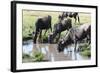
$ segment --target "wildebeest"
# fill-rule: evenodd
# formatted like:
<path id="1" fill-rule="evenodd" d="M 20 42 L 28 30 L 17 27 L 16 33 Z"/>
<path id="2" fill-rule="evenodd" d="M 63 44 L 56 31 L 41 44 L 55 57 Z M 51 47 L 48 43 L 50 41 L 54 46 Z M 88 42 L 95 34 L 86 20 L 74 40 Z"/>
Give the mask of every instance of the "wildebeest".
<path id="1" fill-rule="evenodd" d="M 78 18 L 78 22 L 80 23 L 80 20 L 78 12 L 63 12 L 63 13 L 58 16 L 60 17 L 58 17 L 60 21 L 64 19 L 65 18 L 69 17 L 72 18 L 72 16 L 75 20 L 75 24 Z"/>
<path id="2" fill-rule="evenodd" d="M 54 26 L 53 35 L 52 33 L 49 37 L 49 43 L 52 43 L 55 37 L 58 35 L 58 40 L 60 37 L 60 35 L 62 31 L 69 30 L 72 26 L 72 20 L 70 19 L 63 19 L 62 21 L 55 24 Z"/>
<path id="3" fill-rule="evenodd" d="M 49 15 L 47 16 L 43 16 L 45 17 L 38 18 L 35 24 L 36 30 L 35 31 L 35 35 L 33 41 L 34 39 L 34 43 L 36 43 L 37 37 L 39 33 L 39 38 L 41 38 L 42 32 L 42 30 L 46 30 L 44 34 L 44 36 L 49 28 L 50 28 L 52 32 L 51 21 L 52 17 Z"/>
<path id="4" fill-rule="evenodd" d="M 77 27 L 72 27 L 69 31 L 68 33 L 63 39 L 59 40 L 57 49 L 58 49 L 59 52 L 62 52 L 63 51 L 65 47 L 67 47 L 72 44 L 76 44 L 75 45 L 74 51 L 76 51 L 77 42 L 80 41 L 81 41 L 86 38 L 88 37 L 90 41 L 91 39 L 91 25 L 89 24 L 82 24 L 84 25 L 80 25 L 80 26 L 76 28 Z"/>

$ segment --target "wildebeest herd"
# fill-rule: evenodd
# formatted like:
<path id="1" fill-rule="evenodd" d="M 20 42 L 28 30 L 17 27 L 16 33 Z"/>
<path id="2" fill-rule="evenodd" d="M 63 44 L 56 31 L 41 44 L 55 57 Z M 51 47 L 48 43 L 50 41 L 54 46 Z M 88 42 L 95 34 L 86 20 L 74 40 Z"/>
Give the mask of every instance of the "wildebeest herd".
<path id="1" fill-rule="evenodd" d="M 34 38 L 33 36 L 33 41 L 35 45 L 37 42 L 37 38 L 41 38 L 42 40 L 42 30 L 45 30 L 45 32 L 43 36 L 45 36 L 47 31 L 50 29 L 51 29 L 51 33 L 48 34 L 48 40 L 47 38 L 49 44 L 55 43 L 55 41 L 53 40 L 57 39 L 56 42 L 58 51 L 61 52 L 63 51 L 65 47 L 67 47 L 72 44 L 75 44 L 75 48 L 74 50 L 76 51 L 77 42 L 84 41 L 82 40 L 87 39 L 87 43 L 88 41 L 90 45 L 91 41 L 91 24 L 86 23 L 82 24 L 80 23 L 80 19 L 79 14 L 78 12 L 61 12 L 63 13 L 59 15 L 58 18 L 58 22 L 56 22 L 56 25 L 55 23 L 53 29 L 51 25 L 52 25 L 51 20 L 52 22 L 52 17 L 49 15 L 48 15 L 44 17 L 39 18 L 36 20 L 35 27 L 36 28 L 34 33 L 33 31 Z M 74 18 L 75 20 L 74 24 L 75 26 L 78 19 L 78 22 L 80 25 L 77 27 L 74 26 L 73 28 L 72 23 L 72 19 L 70 18 Z M 65 35 L 61 37 L 61 33 L 64 31 L 66 31 L 66 34 Z M 43 43 L 43 40 L 42 41 Z"/>

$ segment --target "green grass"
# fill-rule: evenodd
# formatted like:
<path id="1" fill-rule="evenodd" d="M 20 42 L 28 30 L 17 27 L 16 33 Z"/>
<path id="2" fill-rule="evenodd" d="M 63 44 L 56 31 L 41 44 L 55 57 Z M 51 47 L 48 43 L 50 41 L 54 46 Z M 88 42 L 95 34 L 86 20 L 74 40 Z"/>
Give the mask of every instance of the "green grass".
<path id="1" fill-rule="evenodd" d="M 32 55 L 24 53 L 22 54 L 22 58 L 24 63 L 27 62 L 40 62 L 45 60 L 43 60 L 44 58 L 44 54 L 42 52 L 37 51 L 33 52 L 33 55 Z"/>
<path id="2" fill-rule="evenodd" d="M 86 43 L 85 44 L 78 47 L 82 49 L 80 53 L 82 55 L 86 57 L 91 57 L 91 45 L 90 45 Z"/>
<path id="3" fill-rule="evenodd" d="M 91 51 L 90 50 L 86 50 L 82 52 L 81 51 L 81 55 L 85 56 L 86 57 L 90 57 L 91 55 Z"/>
<path id="4" fill-rule="evenodd" d="M 39 11 L 27 11 L 23 10 L 23 30 L 22 28 L 23 34 L 23 40 L 28 39 L 26 38 L 31 39 L 32 37 L 32 35 L 31 35 L 34 30 L 35 32 L 35 23 L 38 17 L 46 16 L 47 15 L 51 15 L 52 17 L 52 29 L 54 25 L 54 24 L 58 22 L 58 15 L 62 13 L 60 12 L 53 12 Z M 79 13 L 80 18 L 80 22 L 83 23 L 90 23 L 91 22 L 91 18 L 90 14 L 83 13 Z M 74 24 L 74 20 L 72 17 L 72 22 L 74 27 L 75 25 Z M 61 34 L 66 34 L 64 32 Z M 77 24 L 78 26 L 78 23 Z M 44 31 L 43 32 L 44 34 Z M 48 34 L 48 33 L 47 32 L 47 34 Z M 47 36 L 47 35 L 46 34 L 46 36 Z"/>
<path id="5" fill-rule="evenodd" d="M 34 62 L 39 62 L 43 61 L 44 55 L 43 53 L 37 51 L 35 52 L 34 52 L 33 56 Z"/>

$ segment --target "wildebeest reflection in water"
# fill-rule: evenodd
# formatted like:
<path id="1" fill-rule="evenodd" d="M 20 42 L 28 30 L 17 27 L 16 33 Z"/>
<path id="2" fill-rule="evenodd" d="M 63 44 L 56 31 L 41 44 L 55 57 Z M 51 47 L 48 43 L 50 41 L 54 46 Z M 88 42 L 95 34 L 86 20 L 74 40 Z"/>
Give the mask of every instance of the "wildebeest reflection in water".
<path id="1" fill-rule="evenodd" d="M 23 53 L 29 54 L 32 58 L 28 58 L 24 59 L 26 58 L 23 59 L 23 63 L 29 62 L 33 62 L 34 60 L 33 59 L 33 55 L 35 51 L 40 51 L 43 55 L 44 53 L 44 57 L 42 62 L 46 62 L 61 61 L 70 61 L 75 60 L 75 54 L 74 49 L 74 45 L 72 45 L 68 48 L 64 48 L 64 52 L 60 52 L 60 54 L 57 49 L 57 44 L 31 44 L 33 43 L 31 39 L 31 41 L 24 41 L 29 44 L 24 44 L 23 47 Z M 85 57 L 79 54 L 81 53 L 77 52 L 76 54 L 77 56 L 77 60 L 87 60 L 90 58 Z"/>
<path id="2" fill-rule="evenodd" d="M 67 51 L 66 53 L 58 53 L 57 48 L 57 44 L 34 44 L 33 52 L 37 50 L 38 51 L 42 52 L 44 55 L 44 60 L 49 61 L 58 61 L 71 60 L 71 55 L 68 55 Z"/>
<path id="3" fill-rule="evenodd" d="M 31 54 L 32 57 L 32 52 L 34 54 L 35 51 L 39 51 L 44 54 L 44 57 L 42 62 L 45 62 L 45 61 L 47 62 L 50 61 L 50 62 L 53 62 L 53 61 L 71 61 L 71 60 L 75 60 L 75 56 L 74 56 L 75 55 L 73 51 L 74 50 L 73 46 L 71 46 L 70 48 L 64 48 L 64 52 L 59 53 L 57 49 L 57 44 L 31 44 L 32 42 L 31 40 L 30 43 L 28 45 L 25 44 L 23 45 L 23 49 L 24 49 L 23 53 L 26 53 L 25 50 L 28 52 L 28 49 L 30 49 L 30 46 L 29 46 L 29 48 L 28 48 L 28 45 L 32 45 L 33 47 L 31 47 L 32 48 L 34 49 L 31 51 L 31 53 L 30 53 L 30 50 L 29 50 L 29 54 Z M 80 55 L 79 53 L 77 53 L 77 60 L 87 60 L 88 58 L 86 58 Z M 33 59 L 29 59 L 29 61 L 27 60 L 27 62 L 33 62 Z M 27 47 L 26 46 L 27 46 Z M 32 61 L 31 60 L 32 60 Z M 24 61 L 23 61 L 24 62 Z M 26 62 L 26 61 L 25 61 Z"/>

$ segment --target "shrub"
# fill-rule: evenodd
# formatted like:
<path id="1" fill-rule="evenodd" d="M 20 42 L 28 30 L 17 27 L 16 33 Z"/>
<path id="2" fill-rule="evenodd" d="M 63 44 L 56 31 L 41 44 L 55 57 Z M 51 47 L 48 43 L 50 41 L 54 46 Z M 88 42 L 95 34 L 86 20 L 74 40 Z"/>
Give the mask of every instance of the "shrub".
<path id="1" fill-rule="evenodd" d="M 81 51 L 88 50 L 90 50 L 91 47 L 92 46 L 86 43 L 81 45 L 80 44 L 79 48 Z"/>
<path id="2" fill-rule="evenodd" d="M 85 56 L 86 57 L 91 57 L 91 45 L 86 43 L 85 44 L 80 46 L 79 48 L 81 49 L 81 55 Z"/>
<path id="3" fill-rule="evenodd" d="M 43 53 L 39 52 L 34 52 L 33 57 L 35 62 L 39 62 L 43 61 L 44 56 Z"/>
<path id="4" fill-rule="evenodd" d="M 86 50 L 82 52 L 81 51 L 81 55 L 88 57 L 91 57 L 91 51 L 90 50 Z"/>

